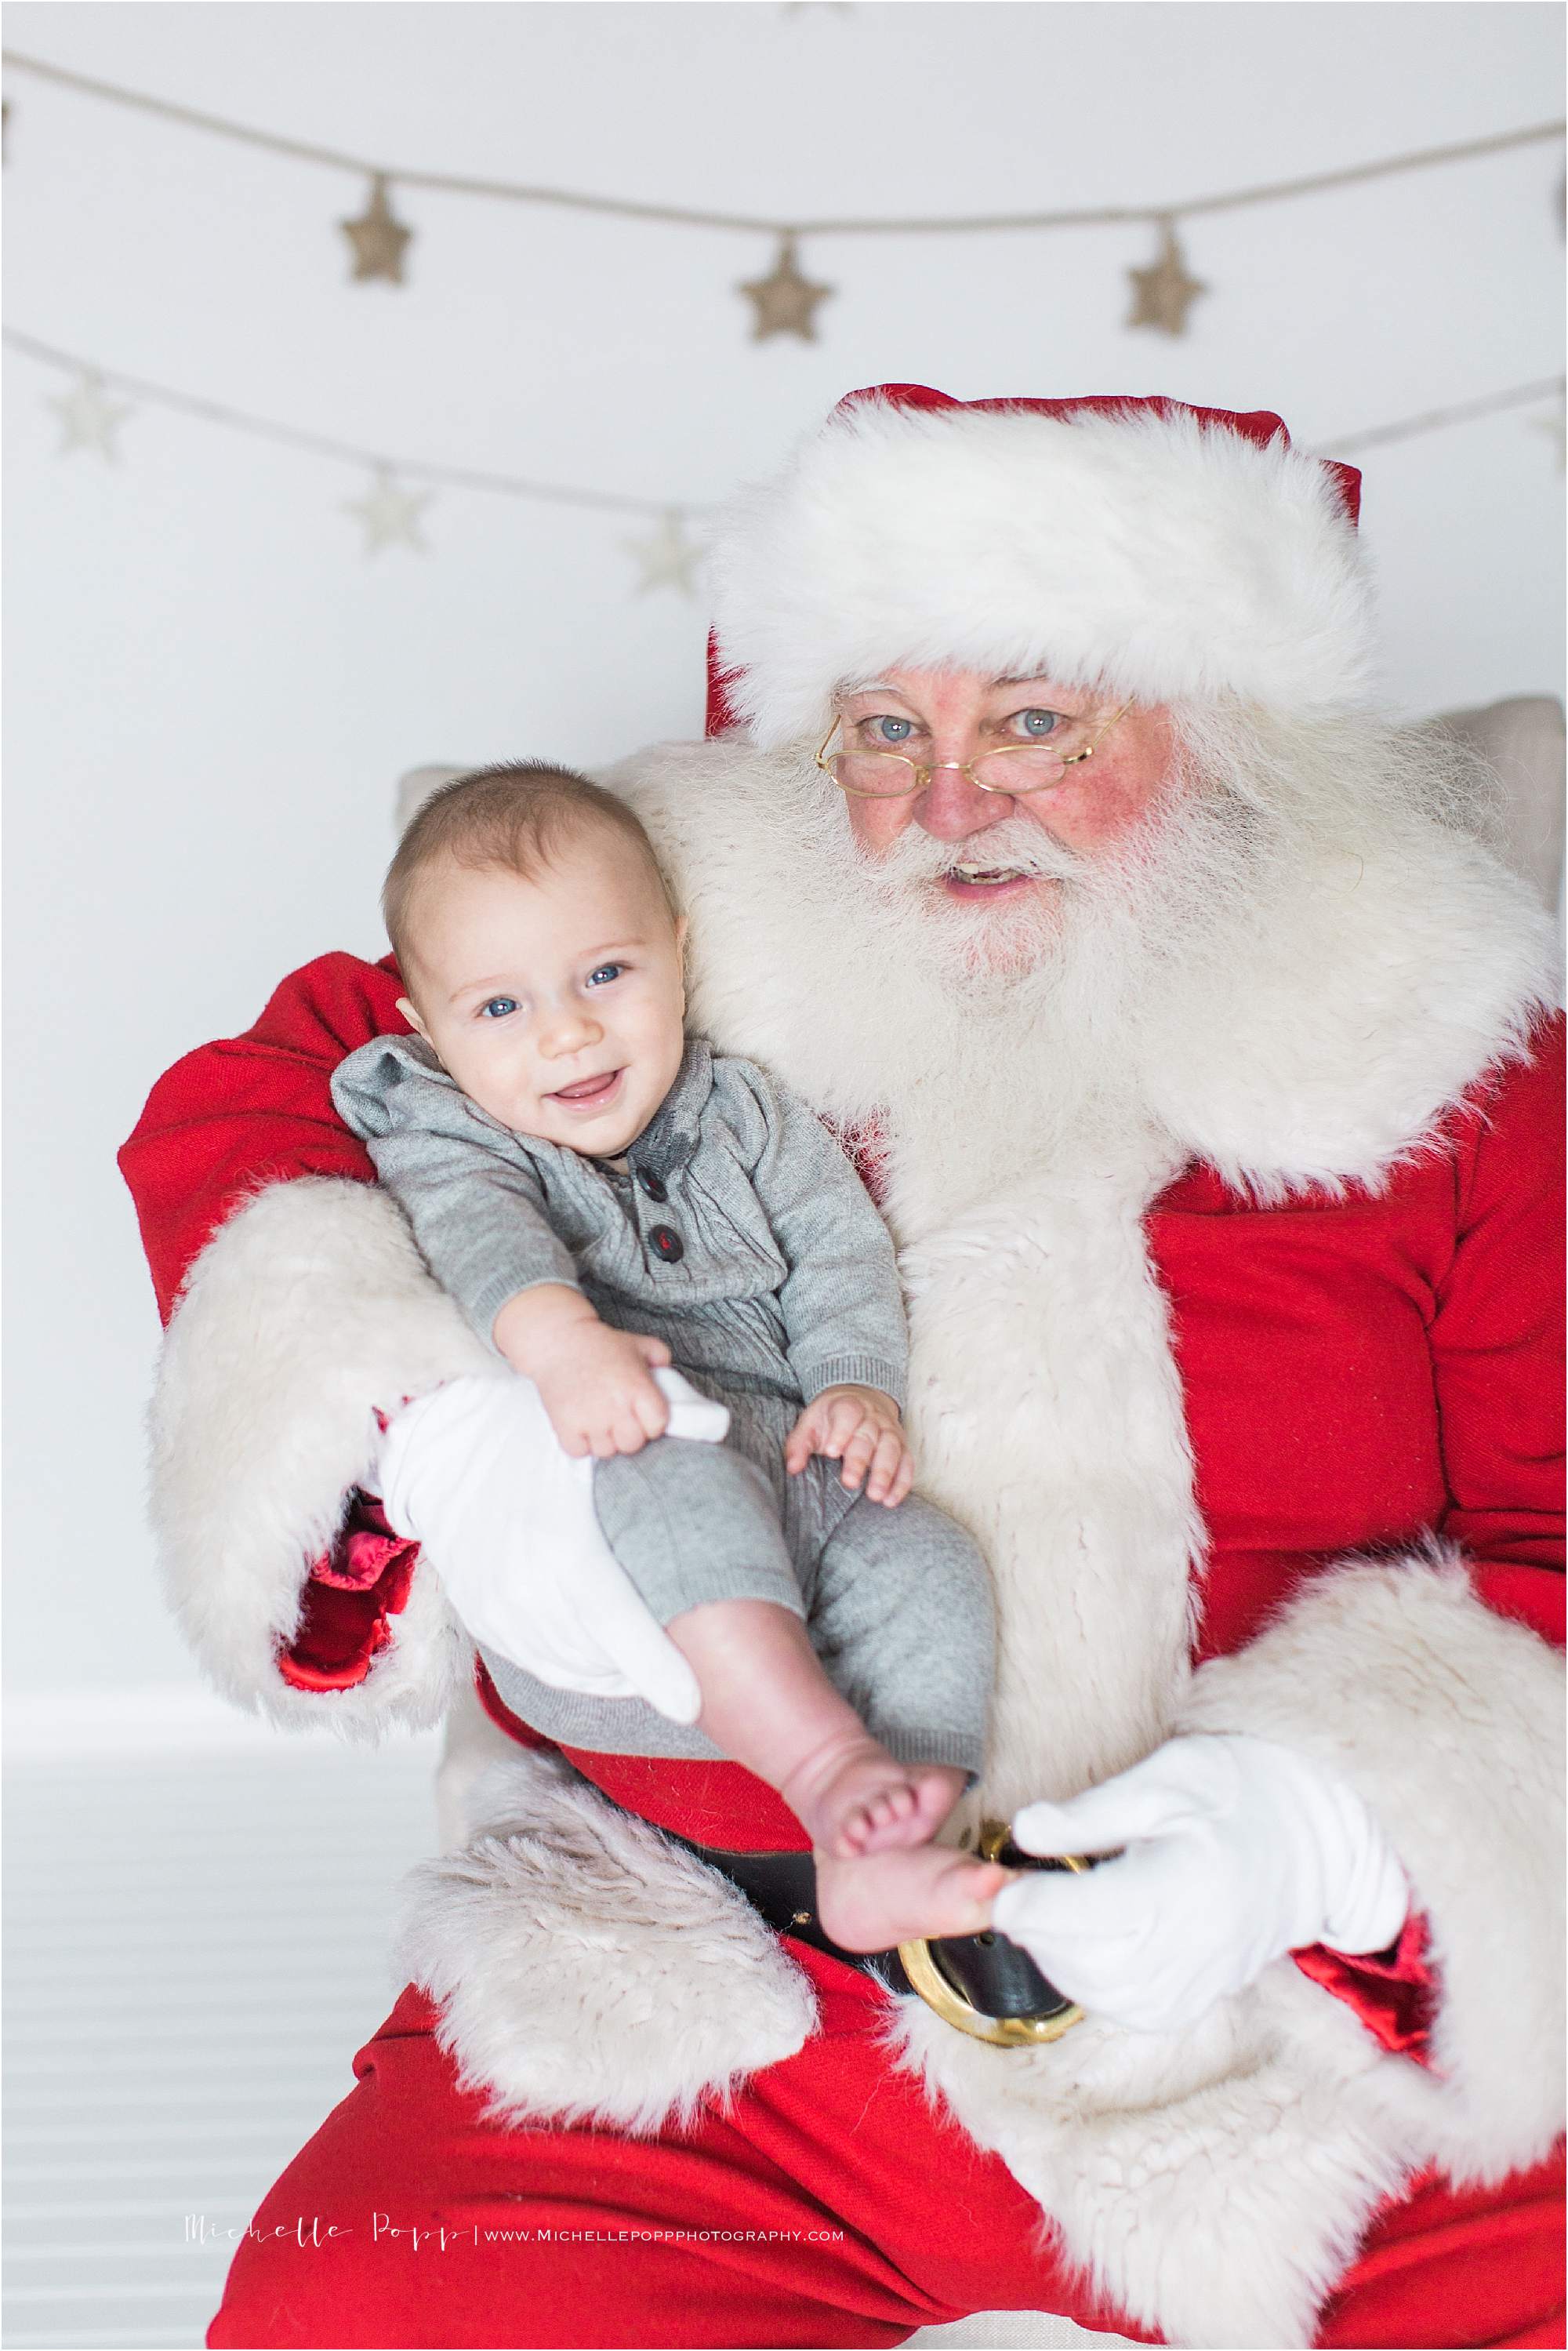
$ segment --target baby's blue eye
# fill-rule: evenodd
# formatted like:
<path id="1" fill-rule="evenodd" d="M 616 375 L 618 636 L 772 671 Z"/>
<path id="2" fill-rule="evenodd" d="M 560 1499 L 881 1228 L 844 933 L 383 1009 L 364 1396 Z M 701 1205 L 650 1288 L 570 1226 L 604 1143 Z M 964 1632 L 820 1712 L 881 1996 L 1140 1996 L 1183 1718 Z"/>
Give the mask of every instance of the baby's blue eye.
<path id="1" fill-rule="evenodd" d="M 606 984 L 620 977 L 625 967 L 621 963 L 607 963 L 596 967 L 589 976 L 589 986 Z"/>
<path id="2" fill-rule="evenodd" d="M 1052 734 L 1062 722 L 1059 714 L 1045 709 L 1030 708 L 1014 715 L 1020 725 L 1022 733 L 1027 737 L 1035 739 L 1042 739 Z"/>
<path id="3" fill-rule="evenodd" d="M 489 1019 L 500 1019 L 507 1017 L 517 1009 L 517 1000 L 507 996 L 498 996 L 486 1001 L 480 1008 L 480 1018 Z"/>
<path id="4" fill-rule="evenodd" d="M 900 746 L 906 741 L 913 731 L 915 722 L 908 717 L 883 716 L 872 721 L 877 740 L 890 747 Z"/>

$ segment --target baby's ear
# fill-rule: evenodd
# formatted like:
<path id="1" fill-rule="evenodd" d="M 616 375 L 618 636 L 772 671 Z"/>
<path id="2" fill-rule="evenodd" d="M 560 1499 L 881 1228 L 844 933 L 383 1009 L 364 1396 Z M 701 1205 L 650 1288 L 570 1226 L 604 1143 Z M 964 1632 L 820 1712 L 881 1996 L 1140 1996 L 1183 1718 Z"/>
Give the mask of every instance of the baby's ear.
<path id="1" fill-rule="evenodd" d="M 395 1008 L 413 1029 L 428 1043 L 430 1040 L 418 1012 L 412 1001 L 405 997 L 399 997 Z"/>

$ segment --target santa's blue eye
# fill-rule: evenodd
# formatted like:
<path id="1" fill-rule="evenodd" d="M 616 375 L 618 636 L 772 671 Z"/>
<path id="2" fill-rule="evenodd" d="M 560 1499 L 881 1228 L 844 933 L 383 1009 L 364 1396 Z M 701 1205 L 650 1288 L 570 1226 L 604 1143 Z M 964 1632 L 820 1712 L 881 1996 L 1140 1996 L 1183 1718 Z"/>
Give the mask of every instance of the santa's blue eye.
<path id="1" fill-rule="evenodd" d="M 1051 735 L 1062 723 L 1061 715 L 1046 709 L 1030 708 L 1015 714 L 1015 719 L 1025 737 L 1033 739 L 1042 739 Z"/>
<path id="2" fill-rule="evenodd" d="M 883 715 L 872 721 L 874 739 L 890 747 L 902 746 L 914 731 L 915 723 L 911 718 Z"/>
<path id="3" fill-rule="evenodd" d="M 498 1019 L 507 1018 L 517 1009 L 517 1000 L 507 996 L 498 996 L 486 1001 L 480 1008 L 480 1019 Z"/>
<path id="4" fill-rule="evenodd" d="M 625 967 L 619 963 L 607 963 L 594 968 L 589 976 L 589 983 L 591 987 L 607 984 L 622 976 Z"/>

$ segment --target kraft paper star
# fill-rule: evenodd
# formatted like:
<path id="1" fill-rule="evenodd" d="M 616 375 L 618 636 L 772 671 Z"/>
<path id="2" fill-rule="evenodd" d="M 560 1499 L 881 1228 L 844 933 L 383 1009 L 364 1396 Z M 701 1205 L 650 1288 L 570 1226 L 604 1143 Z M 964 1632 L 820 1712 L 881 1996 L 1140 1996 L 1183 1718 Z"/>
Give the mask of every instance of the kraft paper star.
<path id="1" fill-rule="evenodd" d="M 344 502 L 344 510 L 360 517 L 366 532 L 364 553 L 369 557 L 388 545 L 404 544 L 419 551 L 429 551 L 417 528 L 420 513 L 430 501 L 434 493 L 412 493 L 400 487 L 389 468 L 376 468 L 371 487 L 361 500 Z"/>
<path id="2" fill-rule="evenodd" d="M 110 400 L 100 376 L 88 371 L 71 393 L 51 397 L 49 403 L 61 417 L 64 429 L 60 447 L 62 455 L 78 448 L 93 449 L 113 461 L 119 454 L 112 436 L 133 412 L 131 407 Z"/>
<path id="3" fill-rule="evenodd" d="M 351 275 L 354 280 L 382 278 L 397 284 L 402 284 L 403 256 L 413 233 L 395 219 L 391 208 L 386 180 L 379 175 L 373 181 L 365 214 L 339 224 L 353 247 L 354 261 Z"/>
<path id="4" fill-rule="evenodd" d="M 1206 283 L 1189 276 L 1171 222 L 1161 224 L 1161 246 L 1157 260 L 1146 269 L 1131 268 L 1127 273 L 1134 286 L 1134 306 L 1125 322 L 1130 327 L 1150 326 L 1174 337 L 1186 332 L 1186 313 L 1192 303 L 1209 290 Z"/>
<path id="5" fill-rule="evenodd" d="M 639 594 L 664 585 L 676 588 L 688 596 L 695 595 L 695 571 L 702 558 L 703 549 L 685 538 L 682 512 L 673 508 L 663 519 L 655 534 L 647 538 L 622 542 L 622 548 L 641 564 L 643 575 L 638 584 Z"/>
<path id="6" fill-rule="evenodd" d="M 756 313 L 751 340 L 764 340 L 775 334 L 789 332 L 808 340 L 817 340 L 813 311 L 821 301 L 831 297 L 835 288 L 808 281 L 797 267 L 795 238 L 787 235 L 782 239 L 774 268 L 769 277 L 742 283 L 737 287 L 754 303 Z"/>

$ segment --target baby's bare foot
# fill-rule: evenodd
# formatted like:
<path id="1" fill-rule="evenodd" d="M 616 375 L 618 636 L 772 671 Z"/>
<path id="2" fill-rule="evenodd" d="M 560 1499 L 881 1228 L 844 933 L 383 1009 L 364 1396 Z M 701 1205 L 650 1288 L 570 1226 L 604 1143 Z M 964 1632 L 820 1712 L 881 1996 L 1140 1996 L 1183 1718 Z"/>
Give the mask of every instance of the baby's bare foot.
<path id="1" fill-rule="evenodd" d="M 841 1825 L 839 1850 L 862 1855 L 927 1843 L 940 1828 L 963 1790 L 966 1775 L 960 1769 L 935 1766 L 900 1767 L 904 1783 L 914 1793 L 913 1808 L 900 1803 L 890 1819 L 877 1800 L 852 1807 Z"/>
<path id="2" fill-rule="evenodd" d="M 901 1765 L 874 1739 L 862 1735 L 825 1742 L 780 1786 L 780 1792 L 808 1830 L 816 1851 L 840 1860 L 925 1844 L 942 1823 L 961 1792 L 965 1774 L 949 1767 Z"/>
<path id="3" fill-rule="evenodd" d="M 988 1928 L 992 1902 L 1012 1873 L 998 1865 L 978 1863 L 950 1849 L 929 1844 L 846 1860 L 817 1854 L 818 1912 L 824 1932 L 848 1950 L 877 1950 L 916 1938 L 976 1934 Z"/>

